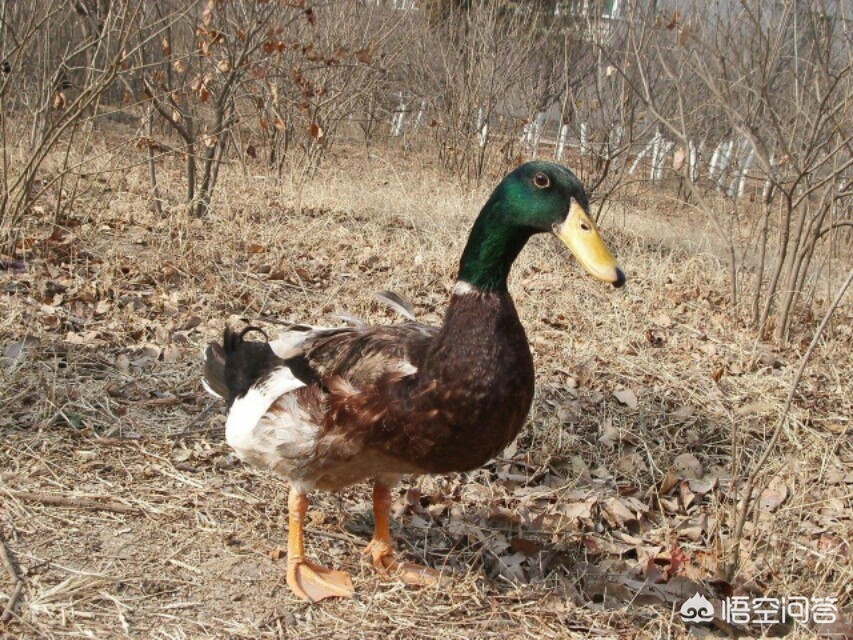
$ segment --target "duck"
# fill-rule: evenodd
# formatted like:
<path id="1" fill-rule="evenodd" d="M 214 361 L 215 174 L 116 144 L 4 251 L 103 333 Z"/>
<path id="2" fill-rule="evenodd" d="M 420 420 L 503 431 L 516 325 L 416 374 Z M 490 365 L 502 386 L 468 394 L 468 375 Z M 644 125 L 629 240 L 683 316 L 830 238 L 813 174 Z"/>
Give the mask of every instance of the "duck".
<path id="1" fill-rule="evenodd" d="M 533 234 L 551 233 L 564 243 L 589 275 L 618 288 L 625 284 L 625 275 L 602 240 L 589 212 L 589 201 L 581 182 L 570 169 L 557 164 L 534 160 L 516 167 L 498 184 L 476 218 L 464 249 L 441 326 L 429 326 L 411 319 L 395 324 L 323 328 L 292 324 L 273 340 L 254 325 L 238 331 L 226 327 L 222 341 L 210 343 L 204 352 L 203 386 L 209 393 L 224 400 L 227 406 L 225 435 L 228 444 L 241 461 L 270 471 L 290 481 L 288 500 L 287 582 L 294 595 L 311 603 L 334 597 L 352 597 L 354 590 L 350 574 L 316 564 L 305 555 L 305 525 L 311 492 L 332 492 L 372 479 L 373 537 L 364 551 L 380 576 L 412 585 L 441 585 L 446 578 L 434 569 L 398 559 L 389 526 L 393 490 L 403 477 L 470 471 L 482 466 L 512 443 L 524 425 L 534 397 L 534 364 L 529 343 L 507 285 L 512 264 Z M 252 333 L 264 333 L 262 339 L 251 339 Z"/>

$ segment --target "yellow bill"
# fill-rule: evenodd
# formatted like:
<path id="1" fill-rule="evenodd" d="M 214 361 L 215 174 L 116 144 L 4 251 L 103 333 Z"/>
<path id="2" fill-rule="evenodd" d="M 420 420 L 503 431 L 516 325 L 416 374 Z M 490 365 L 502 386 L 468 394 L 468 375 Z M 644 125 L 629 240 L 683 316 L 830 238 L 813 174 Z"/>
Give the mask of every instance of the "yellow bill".
<path id="1" fill-rule="evenodd" d="M 553 232 L 569 249 L 587 272 L 598 279 L 612 284 L 617 288 L 622 286 L 625 282 L 624 274 L 600 237 L 591 219 L 581 205 L 572 199 L 568 215 L 562 223 L 553 225 Z"/>

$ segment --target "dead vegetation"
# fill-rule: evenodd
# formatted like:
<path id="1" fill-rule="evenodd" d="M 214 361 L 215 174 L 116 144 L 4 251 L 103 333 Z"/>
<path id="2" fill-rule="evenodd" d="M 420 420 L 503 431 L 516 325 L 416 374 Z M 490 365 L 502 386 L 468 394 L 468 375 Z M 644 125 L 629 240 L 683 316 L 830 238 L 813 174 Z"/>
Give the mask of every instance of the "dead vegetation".
<path id="1" fill-rule="evenodd" d="M 497 461 L 472 474 L 421 479 L 401 487 L 396 506 L 398 544 L 409 556 L 454 574 L 450 589 L 417 591 L 377 580 L 360 555 L 371 531 L 368 487 L 358 486 L 336 496 L 316 495 L 310 515 L 310 551 L 320 560 L 353 573 L 357 599 L 309 607 L 294 599 L 283 584 L 287 486 L 273 476 L 238 463 L 224 444 L 222 407 L 205 396 L 199 384 L 199 352 L 228 322 L 264 318 L 333 323 L 341 313 L 379 322 L 396 321 L 371 295 L 376 289 L 394 289 L 413 300 L 419 318 L 439 322 L 467 231 L 487 192 L 463 190 L 419 156 L 379 149 L 333 154 L 316 179 L 297 188 L 254 166 L 247 179 L 236 167 L 224 166 L 209 217 L 189 218 L 181 204 L 151 214 L 144 151 L 106 136 L 103 164 L 81 179 L 75 210 L 48 227 L 33 218 L 22 228 L 16 254 L 1 257 L 0 511 L 0 609 L 8 637 L 265 638 L 374 638 L 671 637 L 762 632 L 757 626 L 735 629 L 718 619 L 711 626 L 686 628 L 676 608 L 697 591 L 715 600 L 733 594 L 837 596 L 839 609 L 850 617 L 851 445 L 851 306 L 844 302 L 817 346 L 797 392 L 777 450 L 756 481 L 756 509 L 745 524 L 735 577 L 725 581 L 740 491 L 780 415 L 792 378 L 812 334 L 804 327 L 789 347 L 772 349 L 729 311 L 724 257 L 695 249 L 712 223 L 650 194 L 616 207 L 602 223 L 631 279 L 618 293 L 586 279 L 558 245 L 538 237 L 519 259 L 510 284 L 530 338 L 537 367 L 537 395 L 527 431 Z M 179 157 L 159 170 L 163 201 L 180 203 L 184 187 Z M 773 631 L 804 638 L 845 628 L 787 626 Z"/>

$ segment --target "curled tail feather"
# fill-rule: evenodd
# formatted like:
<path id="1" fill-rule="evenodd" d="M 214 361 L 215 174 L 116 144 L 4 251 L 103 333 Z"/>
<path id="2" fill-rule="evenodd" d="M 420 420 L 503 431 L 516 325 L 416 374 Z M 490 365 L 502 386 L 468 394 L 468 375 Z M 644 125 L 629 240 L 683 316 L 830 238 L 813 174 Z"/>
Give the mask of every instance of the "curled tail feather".
<path id="1" fill-rule="evenodd" d="M 264 386 L 264 394 L 274 387 L 264 384 L 272 375 L 283 371 L 282 375 L 278 376 L 275 388 L 286 388 L 294 384 L 301 386 L 315 381 L 316 376 L 300 351 L 292 349 L 283 358 L 276 355 L 269 343 L 266 333 L 258 327 L 249 326 L 239 332 L 226 328 L 223 335 L 222 343 L 211 342 L 204 352 L 203 385 L 209 393 L 225 400 L 228 406 L 232 406 L 236 399 L 244 397 L 253 388 Z M 245 340 L 245 336 L 251 332 L 259 332 L 267 339 L 263 342 Z"/>
<path id="2" fill-rule="evenodd" d="M 229 358 L 240 350 L 241 346 L 245 343 L 244 337 L 251 332 L 259 332 L 267 339 L 267 334 L 259 327 L 249 326 L 238 332 L 226 327 L 221 344 L 214 342 L 208 344 L 204 354 L 204 363 L 202 383 L 207 392 L 214 396 L 224 399 L 230 404 L 233 400 L 235 390 L 229 386 L 229 377 L 226 373 Z"/>

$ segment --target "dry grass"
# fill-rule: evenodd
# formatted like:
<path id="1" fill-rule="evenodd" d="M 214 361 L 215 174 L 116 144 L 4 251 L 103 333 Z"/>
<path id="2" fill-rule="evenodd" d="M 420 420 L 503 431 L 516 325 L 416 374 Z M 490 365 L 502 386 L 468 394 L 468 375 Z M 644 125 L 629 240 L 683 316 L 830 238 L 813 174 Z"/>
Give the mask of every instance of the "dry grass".
<path id="1" fill-rule="evenodd" d="M 412 590 L 376 579 L 359 553 L 372 531 L 367 487 L 354 487 L 337 496 L 316 495 L 311 515 L 309 549 L 320 561 L 353 572 L 357 599 L 309 607 L 294 599 L 283 584 L 286 484 L 234 460 L 224 442 L 222 408 L 205 397 L 199 383 L 199 352 L 227 323 L 260 316 L 331 323 L 343 312 L 381 323 L 395 319 L 372 299 L 373 290 L 393 289 L 411 298 L 421 319 L 439 322 L 466 233 L 487 191 L 467 193 L 417 158 L 388 153 L 366 160 L 355 150 L 333 160 L 317 179 L 303 187 L 276 183 L 255 166 L 247 178 L 236 165 L 226 170 L 210 220 L 187 220 L 178 206 L 161 221 L 148 214 L 144 168 L 90 175 L 74 212 L 56 231 L 33 223 L 27 234 L 26 272 L 0 271 L 3 349 L 0 428 L 0 530 L 25 587 L 5 629 L 9 637 L 262 638 L 406 638 L 679 637 L 688 633 L 672 607 L 694 591 L 837 596 L 850 616 L 851 448 L 851 305 L 844 306 L 806 373 L 779 451 L 767 471 L 761 508 L 746 530 L 740 573 L 731 585 L 718 580 L 727 549 L 738 484 L 730 479 L 747 471 L 776 420 L 804 344 L 775 352 L 733 321 L 726 307 L 724 272 L 718 257 L 694 249 L 705 244 L 701 222 L 646 195 L 650 208 L 611 212 L 604 227 L 631 279 L 625 290 L 613 291 L 588 279 L 552 240 L 537 237 L 519 260 L 510 283 L 537 362 L 537 397 L 528 429 L 502 458 L 476 473 L 416 480 L 397 500 L 398 545 L 409 555 L 455 574 L 446 592 Z M 179 161 L 166 160 L 161 173 L 168 193 L 181 193 Z M 10 570 L 0 574 L 0 610 L 15 589 Z M 136 161 L 142 154 L 128 147 L 103 167 Z M 722 626 L 692 629 L 694 634 L 737 632 Z M 637 395 L 625 405 L 612 395 L 623 388 Z M 790 627 L 791 637 L 812 637 L 816 631 Z"/>

